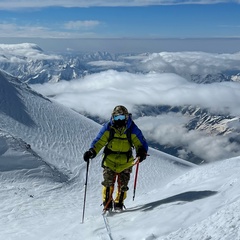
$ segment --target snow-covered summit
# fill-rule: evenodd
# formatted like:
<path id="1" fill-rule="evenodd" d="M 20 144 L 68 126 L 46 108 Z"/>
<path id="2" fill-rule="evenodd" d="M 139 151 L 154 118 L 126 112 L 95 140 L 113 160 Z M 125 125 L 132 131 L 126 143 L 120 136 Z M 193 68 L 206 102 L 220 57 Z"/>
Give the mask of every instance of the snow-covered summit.
<path id="1" fill-rule="evenodd" d="M 8 51 L 6 52 L 14 51 L 11 53 L 15 54 L 20 50 L 22 51 L 20 52 L 18 53 L 21 54 L 23 53 L 23 49 L 29 49 L 29 50 L 31 49 L 36 50 L 42 52 L 44 51 L 36 44 L 32 43 L 22 43 L 20 44 L 0 44 L 0 50 L 3 51 Z"/>

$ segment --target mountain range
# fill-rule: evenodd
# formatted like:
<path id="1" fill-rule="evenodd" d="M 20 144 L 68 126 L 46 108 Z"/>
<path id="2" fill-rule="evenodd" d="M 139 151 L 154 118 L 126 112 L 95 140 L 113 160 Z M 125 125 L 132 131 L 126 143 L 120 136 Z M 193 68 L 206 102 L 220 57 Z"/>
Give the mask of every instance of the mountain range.
<path id="1" fill-rule="evenodd" d="M 12 75 L 17 77 L 20 82 L 31 85 L 47 83 L 57 83 L 63 81 L 71 81 L 75 79 L 81 79 L 87 76 L 112 69 L 118 72 L 127 72 L 135 74 L 145 74 L 149 72 L 155 72 L 164 73 L 169 72 L 173 73 L 199 85 L 231 82 L 238 83 L 240 77 L 239 70 L 236 66 L 239 62 L 238 58 L 240 54 L 237 53 L 232 56 L 224 55 L 217 56 L 213 54 L 201 53 L 156 53 L 152 54 L 148 53 L 138 54 L 129 53 L 123 54 L 113 54 L 105 52 L 87 53 L 78 53 L 74 52 L 64 53 L 45 53 L 37 44 L 28 43 L 11 45 L 0 44 L 0 69 L 4 70 Z M 172 105 L 160 104 L 148 105 L 150 104 L 138 104 L 135 111 L 136 118 L 143 116 L 155 116 L 173 113 L 188 117 L 189 120 L 184 125 L 188 132 L 195 131 L 201 132 L 210 136 L 222 136 L 228 139 L 229 143 L 236 144 L 236 149 L 240 142 L 239 135 L 240 129 L 239 116 L 228 111 L 224 112 L 220 111 L 213 111 L 206 107 L 189 104 L 176 104 Z M 178 157 L 184 152 L 184 159 L 198 164 L 210 160 L 193 151 L 184 142 L 178 143 L 162 143 L 157 139 L 149 140 L 151 146 Z M 95 114 L 92 114 L 86 111 L 77 111 L 102 124 L 105 120 Z M 230 62 L 227 68 L 221 61 L 228 57 Z M 215 58 L 216 65 L 209 66 L 206 62 Z M 237 156 L 238 152 L 232 151 L 231 156 Z M 54 95 L 46 95 L 46 97 L 54 97 Z M 195 56 L 194 60 L 190 59 Z"/>
<path id="2" fill-rule="evenodd" d="M 209 72 L 201 71 L 192 73 L 190 68 L 188 72 L 175 67 L 162 56 L 161 55 L 146 53 L 138 54 L 130 53 L 122 54 L 104 52 L 84 53 L 80 52 L 58 53 L 46 53 L 37 44 L 24 43 L 22 44 L 14 44 L 10 45 L 4 44 L 0 44 L 0 69 L 1 69 L 19 78 L 23 82 L 34 84 L 36 83 L 53 82 L 57 82 L 63 80 L 70 80 L 80 78 L 86 75 L 109 69 L 114 69 L 118 71 L 122 71 L 143 73 L 148 71 L 173 72 L 182 76 L 187 77 L 188 80 L 198 83 L 208 83 L 228 81 L 240 81 L 240 70 L 235 67 L 221 70 L 213 69 L 214 70 L 209 69 Z M 151 61 L 159 61 L 163 59 L 165 64 L 160 63 L 155 66 L 148 66 Z M 203 64 L 200 61 L 199 65 Z"/>

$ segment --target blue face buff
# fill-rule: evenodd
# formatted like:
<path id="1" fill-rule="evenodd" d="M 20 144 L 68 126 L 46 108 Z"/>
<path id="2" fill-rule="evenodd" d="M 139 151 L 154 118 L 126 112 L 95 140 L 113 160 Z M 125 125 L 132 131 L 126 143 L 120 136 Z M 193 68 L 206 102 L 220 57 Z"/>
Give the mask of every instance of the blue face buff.
<path id="1" fill-rule="evenodd" d="M 126 118 L 126 116 L 124 115 L 115 115 L 117 116 L 113 116 L 113 118 L 115 121 L 120 120 L 125 120 Z"/>

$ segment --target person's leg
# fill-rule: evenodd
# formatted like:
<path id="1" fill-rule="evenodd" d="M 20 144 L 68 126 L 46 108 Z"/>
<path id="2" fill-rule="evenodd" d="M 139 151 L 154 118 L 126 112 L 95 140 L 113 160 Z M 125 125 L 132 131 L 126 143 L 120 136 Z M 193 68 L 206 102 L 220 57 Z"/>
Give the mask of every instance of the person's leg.
<path id="1" fill-rule="evenodd" d="M 118 174 L 118 188 L 116 197 L 114 201 L 114 208 L 117 209 L 122 209 L 124 205 L 124 201 L 126 198 L 127 197 L 128 185 L 130 179 L 130 175 L 132 171 L 132 168 L 129 168 Z"/>
<path id="2" fill-rule="evenodd" d="M 112 209 L 112 196 L 114 189 L 114 185 L 116 177 L 116 173 L 114 172 L 110 169 L 106 167 L 105 167 L 103 171 L 103 179 L 102 186 L 103 184 L 102 191 L 102 198 L 104 207 L 107 211 L 107 209 Z"/>

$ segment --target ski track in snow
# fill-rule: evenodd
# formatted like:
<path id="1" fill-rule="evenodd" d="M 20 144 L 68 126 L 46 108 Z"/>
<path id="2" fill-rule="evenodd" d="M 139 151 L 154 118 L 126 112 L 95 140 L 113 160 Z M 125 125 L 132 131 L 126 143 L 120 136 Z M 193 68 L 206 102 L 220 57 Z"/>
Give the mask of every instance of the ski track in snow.
<path id="1" fill-rule="evenodd" d="M 90 240 L 109 239 L 101 214 L 101 184 L 102 178 L 101 159 L 100 155 L 91 161 L 87 189 L 87 200 L 84 223 L 81 223 L 86 169 L 86 164 L 82 159 L 82 155 L 101 127 L 92 121 L 56 103 L 52 102 L 33 91 L 23 84 L 16 82 L 12 78 L 8 81 L 5 76 L 0 75 L 1 92 L 0 99 L 5 105 L 0 110 L 0 210 L 0 239 L 9 240 L 74 240 L 85 239 Z M 125 202 L 126 211 L 108 217 L 112 239 L 117 240 L 123 239 L 128 240 L 191 240 L 240 240 L 239 174 L 240 166 L 239 157 L 197 167 L 184 161 L 150 148 L 148 159 L 140 164 L 136 196 L 132 202 L 133 191 L 134 168 L 129 186 L 128 197 Z M 13 104 L 6 99 L 8 95 L 17 94 L 14 101 L 19 101 L 15 109 Z M 31 149 L 27 148 L 27 144 L 31 144 Z"/>

